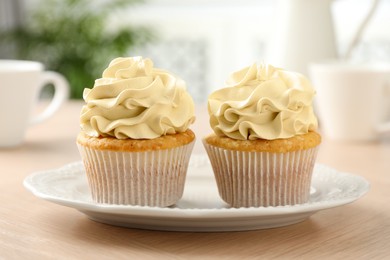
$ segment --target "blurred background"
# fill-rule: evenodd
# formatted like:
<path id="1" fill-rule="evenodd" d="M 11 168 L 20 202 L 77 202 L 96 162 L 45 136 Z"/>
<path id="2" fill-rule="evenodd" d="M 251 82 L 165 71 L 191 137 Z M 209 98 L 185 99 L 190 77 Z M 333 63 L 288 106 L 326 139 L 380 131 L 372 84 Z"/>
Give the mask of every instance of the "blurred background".
<path id="1" fill-rule="evenodd" d="M 198 104 L 206 101 L 208 93 L 222 86 L 230 73 L 255 62 L 267 62 L 267 55 L 276 26 L 275 20 L 279 11 L 278 1 L 264 0 L 244 0 L 240 1 L 228 0 L 148 0 L 143 1 L 133 0 L 102 0 L 96 1 L 78 0 L 0 0 L 0 59 L 24 59 L 42 61 L 48 69 L 58 71 L 67 77 L 72 88 L 71 97 L 75 99 L 81 98 L 84 87 L 91 87 L 112 58 L 119 56 L 142 56 L 151 58 L 157 67 L 169 70 L 181 76 L 187 83 L 188 89 Z M 352 58 L 361 60 L 390 61 L 390 0 L 382 0 L 352 54 Z M 340 54 L 345 51 L 346 46 L 357 29 L 357 25 L 369 8 L 371 0 L 315 0 L 331 2 L 337 50 Z"/>

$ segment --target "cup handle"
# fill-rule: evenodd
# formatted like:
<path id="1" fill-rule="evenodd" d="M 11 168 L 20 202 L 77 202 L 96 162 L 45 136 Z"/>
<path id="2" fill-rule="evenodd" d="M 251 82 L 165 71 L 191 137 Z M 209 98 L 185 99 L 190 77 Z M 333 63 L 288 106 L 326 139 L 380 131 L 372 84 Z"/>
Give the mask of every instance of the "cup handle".
<path id="1" fill-rule="evenodd" d="M 42 122 L 51 117 L 60 107 L 69 96 L 69 85 L 66 79 L 60 74 L 56 72 L 50 71 L 43 71 L 43 77 L 41 85 L 40 90 L 41 91 L 45 85 L 50 84 L 50 83 L 54 85 L 54 96 L 52 100 L 46 109 L 41 113 L 35 116 L 31 119 L 30 124 L 37 124 Z"/>

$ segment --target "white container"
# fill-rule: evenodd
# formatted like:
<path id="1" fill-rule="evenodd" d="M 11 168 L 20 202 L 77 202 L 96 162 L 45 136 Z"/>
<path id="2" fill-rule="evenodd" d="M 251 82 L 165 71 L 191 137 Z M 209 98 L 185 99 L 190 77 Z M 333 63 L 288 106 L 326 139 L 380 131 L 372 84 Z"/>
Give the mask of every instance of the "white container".
<path id="1" fill-rule="evenodd" d="M 374 141 L 379 139 L 382 133 L 390 132 L 390 120 L 389 116 L 390 104 L 390 64 L 357 64 L 342 62 L 328 62 L 311 64 L 310 69 L 310 74 L 317 93 L 315 101 L 317 106 L 320 124 L 322 130 L 324 135 L 332 139 L 343 141 Z"/>
<path id="2" fill-rule="evenodd" d="M 12 147 L 21 144 L 23 141 L 26 129 L 33 124 L 40 123 L 52 116 L 56 112 L 63 102 L 67 99 L 69 91 L 69 87 L 65 78 L 61 75 L 55 72 L 45 71 L 43 65 L 39 62 L 15 60 L 0 60 L 0 120 L 1 124 L 0 131 L 0 147 Z M 55 90 L 55 94 L 49 106 L 40 115 L 32 116 L 32 112 L 41 91 L 44 86 L 50 83 L 54 84 Z"/>

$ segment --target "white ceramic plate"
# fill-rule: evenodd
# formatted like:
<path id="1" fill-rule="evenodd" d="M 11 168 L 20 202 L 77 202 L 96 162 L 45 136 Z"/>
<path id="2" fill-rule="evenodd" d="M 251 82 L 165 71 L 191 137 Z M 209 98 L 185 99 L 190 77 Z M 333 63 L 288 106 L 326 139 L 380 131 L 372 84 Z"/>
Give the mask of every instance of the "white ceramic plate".
<path id="1" fill-rule="evenodd" d="M 77 209 L 93 220 L 113 225 L 137 228 L 159 230 L 204 232 L 252 230 L 279 227 L 301 222 L 317 211 L 343 205 L 354 201 L 366 193 L 369 188 L 369 184 L 364 178 L 345 173 L 341 173 L 323 165 L 316 164 L 312 180 L 312 189 L 309 203 L 291 206 L 248 208 L 230 208 L 220 199 L 210 164 L 206 155 L 198 155 L 191 158 L 183 197 L 176 205 L 166 208 L 99 204 L 93 202 L 89 190 L 82 163 L 78 162 L 66 165 L 58 169 L 34 173 L 24 180 L 25 187 L 38 197 L 55 203 Z"/>

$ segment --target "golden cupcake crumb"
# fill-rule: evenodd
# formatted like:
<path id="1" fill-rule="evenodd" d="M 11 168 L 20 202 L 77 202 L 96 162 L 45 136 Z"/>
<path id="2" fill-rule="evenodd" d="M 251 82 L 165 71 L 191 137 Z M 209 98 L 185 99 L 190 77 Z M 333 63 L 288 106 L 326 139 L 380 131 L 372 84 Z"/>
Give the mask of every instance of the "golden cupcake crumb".
<path id="1" fill-rule="evenodd" d="M 306 134 L 298 135 L 293 137 L 284 139 L 267 140 L 263 139 L 251 140 L 238 140 L 230 138 L 226 136 L 218 136 L 213 133 L 208 136 L 206 136 L 204 140 L 210 145 L 229 150 L 234 150 L 250 152 L 263 152 L 280 153 L 284 153 L 307 149 L 315 147 L 321 143 L 321 136 L 317 132 L 311 131 Z"/>
<path id="2" fill-rule="evenodd" d="M 98 150 L 124 151 L 133 152 L 141 152 L 155 150 L 160 150 L 173 148 L 185 145 L 191 142 L 195 139 L 195 134 L 189 129 L 182 133 L 179 133 L 162 136 L 154 139 L 128 139 L 120 140 L 113 137 L 93 137 L 89 136 L 83 132 L 80 132 L 77 138 L 77 142 L 82 145 Z"/>

